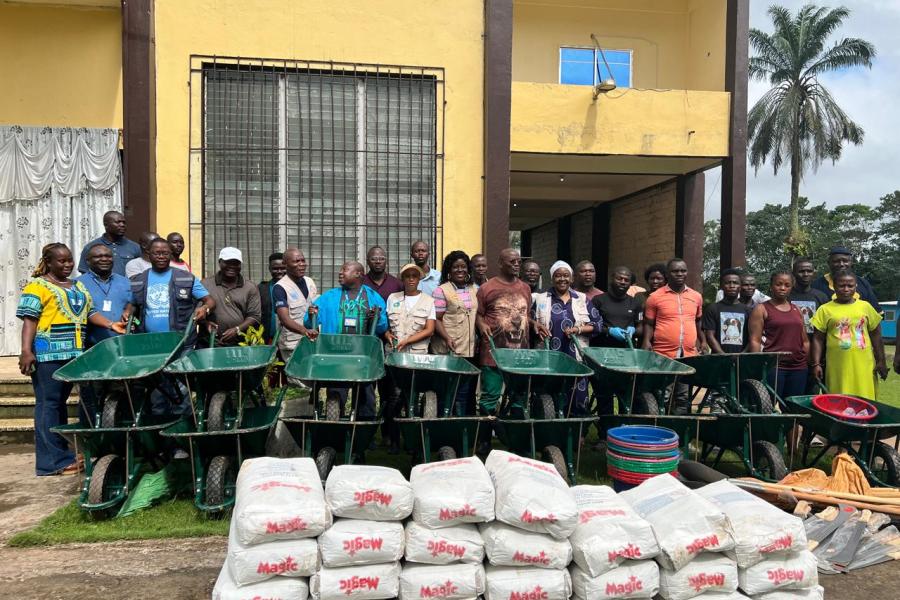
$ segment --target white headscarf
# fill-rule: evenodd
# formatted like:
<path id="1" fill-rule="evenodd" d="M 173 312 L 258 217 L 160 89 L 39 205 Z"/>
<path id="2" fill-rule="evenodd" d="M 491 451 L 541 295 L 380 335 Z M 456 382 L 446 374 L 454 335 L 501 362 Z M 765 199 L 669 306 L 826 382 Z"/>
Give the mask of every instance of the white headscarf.
<path id="1" fill-rule="evenodd" d="M 552 278 L 556 271 L 562 268 L 568 270 L 571 276 L 573 274 L 573 270 L 571 266 L 566 262 L 561 260 L 557 260 L 550 268 L 550 277 Z"/>

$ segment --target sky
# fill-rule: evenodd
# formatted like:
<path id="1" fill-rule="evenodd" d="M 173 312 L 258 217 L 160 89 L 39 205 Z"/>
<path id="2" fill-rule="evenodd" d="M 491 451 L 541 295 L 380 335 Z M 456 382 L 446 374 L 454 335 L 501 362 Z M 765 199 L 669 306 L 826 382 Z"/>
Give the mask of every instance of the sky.
<path id="1" fill-rule="evenodd" d="M 821 5 L 834 7 L 841 5 L 851 8 L 851 15 L 831 38 L 830 44 L 844 37 L 860 37 L 874 44 L 877 52 L 872 69 L 856 68 L 851 71 L 823 76 L 820 80 L 831 92 L 845 112 L 866 131 L 863 145 L 845 147 L 841 160 L 837 164 L 823 163 L 818 170 L 807 174 L 801 183 L 800 194 L 809 197 L 812 203 L 824 203 L 829 206 L 851 203 L 877 204 L 880 197 L 900 188 L 898 155 L 900 151 L 900 112 L 897 100 L 900 96 L 900 46 L 896 41 L 896 33 L 900 26 L 900 0 L 843 0 L 843 2 L 817 2 Z M 747 211 L 757 210 L 767 203 L 788 203 L 790 191 L 789 165 L 775 176 L 770 165 L 766 164 L 756 173 L 748 164 Z M 772 32 L 771 20 L 766 13 L 774 2 L 795 12 L 809 0 L 750 0 L 750 27 Z M 713 169 L 706 173 L 706 219 L 719 218 L 720 169 Z M 749 103 L 751 107 L 768 88 L 767 82 L 751 81 L 749 85 Z"/>

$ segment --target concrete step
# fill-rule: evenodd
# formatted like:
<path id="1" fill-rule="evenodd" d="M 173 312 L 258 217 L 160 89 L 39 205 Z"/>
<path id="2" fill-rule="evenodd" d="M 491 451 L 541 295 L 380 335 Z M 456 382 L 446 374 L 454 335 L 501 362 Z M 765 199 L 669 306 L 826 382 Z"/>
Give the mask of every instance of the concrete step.
<path id="1" fill-rule="evenodd" d="M 0 395 L 0 420 L 7 419 L 32 419 L 34 414 L 35 400 L 34 396 L 12 396 Z M 78 405 L 79 400 L 77 395 L 71 395 L 67 403 L 68 417 L 77 417 L 79 408 Z"/>
<path id="2" fill-rule="evenodd" d="M 23 443 L 34 443 L 34 426 L 33 417 L 27 418 L 8 418 L 0 419 L 0 444 Z M 68 423 L 77 422 L 77 418 L 70 418 Z"/>
<path id="3" fill-rule="evenodd" d="M 0 396 L 33 396 L 33 388 L 30 378 L 20 376 L 18 377 L 0 377 Z"/>

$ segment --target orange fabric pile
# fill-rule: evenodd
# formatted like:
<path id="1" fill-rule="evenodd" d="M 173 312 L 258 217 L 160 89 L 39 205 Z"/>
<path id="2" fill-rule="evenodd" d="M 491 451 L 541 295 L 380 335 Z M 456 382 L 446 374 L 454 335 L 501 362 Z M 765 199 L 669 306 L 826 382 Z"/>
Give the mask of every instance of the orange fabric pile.
<path id="1" fill-rule="evenodd" d="M 868 495 L 871 488 L 863 472 L 848 453 L 841 453 L 835 457 L 832 463 L 832 475 L 828 476 L 821 469 L 809 468 L 793 472 L 778 483 L 785 485 L 809 488 L 818 490 L 840 492 L 864 495 Z"/>

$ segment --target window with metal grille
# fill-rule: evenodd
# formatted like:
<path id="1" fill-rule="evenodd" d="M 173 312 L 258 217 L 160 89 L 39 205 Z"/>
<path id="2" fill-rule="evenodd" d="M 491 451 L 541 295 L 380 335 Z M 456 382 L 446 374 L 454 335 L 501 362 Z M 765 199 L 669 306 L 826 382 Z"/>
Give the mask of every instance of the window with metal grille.
<path id="1" fill-rule="evenodd" d="M 198 63 L 191 73 L 203 83 L 199 98 L 192 84 L 192 120 L 195 100 L 202 102 L 202 144 L 192 145 L 192 177 L 201 169 L 202 190 L 190 189 L 203 200 L 191 202 L 191 238 L 202 244 L 206 275 L 215 271 L 218 252 L 225 245 L 242 249 L 246 275 L 255 280 L 268 278 L 266 256 L 291 245 L 306 253 L 310 272 L 322 289 L 336 285 L 339 266 L 346 260 L 363 260 L 368 246 L 384 246 L 394 271 L 409 260 L 409 245 L 420 238 L 428 242 L 439 257 L 440 205 L 443 119 L 436 107 L 443 101 L 443 73 L 437 69 L 315 63 L 193 57 Z"/>

